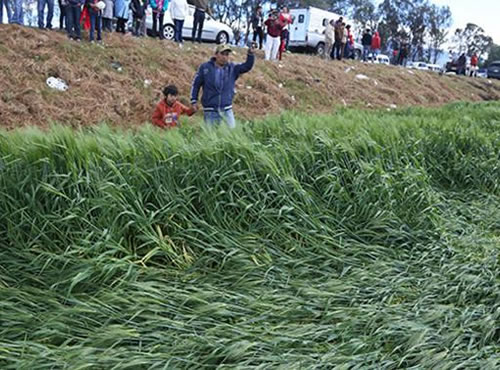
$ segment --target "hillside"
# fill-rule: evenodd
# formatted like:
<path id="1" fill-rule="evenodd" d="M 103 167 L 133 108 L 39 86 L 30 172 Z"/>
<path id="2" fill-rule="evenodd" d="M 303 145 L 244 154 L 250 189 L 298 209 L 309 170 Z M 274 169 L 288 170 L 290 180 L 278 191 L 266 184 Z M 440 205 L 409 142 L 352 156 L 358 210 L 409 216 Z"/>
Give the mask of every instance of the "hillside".
<path id="1" fill-rule="evenodd" d="M 63 33 L 44 31 L 10 25 L 0 25 L 0 72 L 2 87 L 0 94 L 0 126 L 11 128 L 26 125 L 44 126 L 53 121 L 74 126 L 95 124 L 104 121 L 118 125 L 136 125 L 147 121 L 164 85 L 171 83 L 178 85 L 183 99 L 187 100 L 192 78 L 198 65 L 208 59 L 212 53 L 213 45 L 192 45 L 189 41 L 184 49 L 179 49 L 174 43 L 116 35 L 105 35 L 105 47 L 68 41 Z M 410 71 L 396 67 L 368 65 L 353 61 L 335 62 L 321 60 L 317 57 L 303 54 L 288 54 L 281 63 L 265 62 L 260 51 L 255 69 L 238 81 L 235 108 L 238 117 L 251 118 L 290 109 L 327 112 L 339 106 L 376 107 L 420 105 L 435 106 L 454 101 L 500 100 L 500 82 L 438 75 L 428 72 Z M 44 83 L 49 76 L 61 77 L 71 87 L 65 93 L 52 90 Z M 239 50 L 233 59 L 243 61 L 245 50 Z M 122 64 L 121 72 L 112 66 L 113 61 Z M 362 80 L 356 78 L 357 73 L 365 75 L 370 79 Z"/>

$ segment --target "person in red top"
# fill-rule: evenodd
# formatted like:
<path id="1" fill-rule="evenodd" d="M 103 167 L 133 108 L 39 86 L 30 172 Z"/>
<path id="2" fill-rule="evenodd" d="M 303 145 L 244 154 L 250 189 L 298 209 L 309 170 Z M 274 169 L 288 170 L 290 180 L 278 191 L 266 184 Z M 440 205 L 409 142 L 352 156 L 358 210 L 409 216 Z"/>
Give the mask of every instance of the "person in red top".
<path id="1" fill-rule="evenodd" d="M 280 39 L 283 27 L 283 25 L 278 16 L 277 10 L 270 10 L 269 17 L 264 23 L 267 28 L 267 35 L 265 47 L 265 60 L 275 60 L 277 59 L 280 46 Z"/>
<path id="2" fill-rule="evenodd" d="M 347 40 L 345 47 L 344 54 L 344 58 L 350 59 L 354 59 L 354 39 L 353 35 L 351 31 L 351 25 L 347 25 L 345 28 L 346 32 Z"/>
<path id="3" fill-rule="evenodd" d="M 285 52 L 288 46 L 289 34 L 289 25 L 293 22 L 293 18 L 289 11 L 288 7 L 284 6 L 279 16 L 279 19 L 283 27 L 281 34 L 281 37 L 279 53 L 279 58 L 277 59 L 281 60 L 282 58 L 282 53 Z"/>
<path id="4" fill-rule="evenodd" d="M 177 100 L 178 91 L 175 85 L 166 86 L 163 91 L 164 99 L 158 103 L 152 117 L 152 123 L 157 126 L 164 128 L 174 127 L 179 125 L 178 121 L 180 116 L 184 114 L 190 116 L 194 114 L 195 112 L 193 108 L 189 108 L 185 106 Z"/>
<path id="5" fill-rule="evenodd" d="M 475 53 L 471 56 L 470 63 L 471 67 L 470 68 L 470 75 L 471 77 L 475 77 L 477 76 L 478 62 L 478 57 L 476 53 Z"/>
<path id="6" fill-rule="evenodd" d="M 381 45 L 381 40 L 378 30 L 374 35 L 372 39 L 371 48 L 373 61 L 375 61 L 376 58 L 380 51 Z"/>

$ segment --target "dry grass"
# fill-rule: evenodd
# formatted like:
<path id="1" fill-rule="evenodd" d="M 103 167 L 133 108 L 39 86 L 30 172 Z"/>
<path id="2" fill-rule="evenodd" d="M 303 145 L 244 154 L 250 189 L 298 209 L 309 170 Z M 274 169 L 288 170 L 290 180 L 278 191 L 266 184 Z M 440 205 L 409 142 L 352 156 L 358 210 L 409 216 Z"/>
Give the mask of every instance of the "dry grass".
<path id="1" fill-rule="evenodd" d="M 73 126 L 92 125 L 103 121 L 116 125 L 134 126 L 148 121 L 153 107 L 160 97 L 161 88 L 168 83 L 175 83 L 179 88 L 183 99 L 187 100 L 193 75 L 198 65 L 211 57 L 213 45 L 193 45 L 189 42 L 182 51 L 174 43 L 105 34 L 105 47 L 68 41 L 63 33 L 43 31 L 10 25 L 0 25 L 0 69 L 2 84 L 0 95 L 0 125 L 7 128 L 29 125 L 45 126 L 53 121 Z M 395 104 L 399 106 L 420 105 L 433 106 L 459 100 L 474 101 L 500 99 L 500 83 L 496 81 L 477 80 L 439 75 L 415 71 L 412 75 L 407 70 L 396 67 L 368 65 L 353 61 L 339 62 L 324 61 L 314 56 L 297 54 L 286 54 L 282 63 L 265 62 L 260 51 L 255 69 L 238 81 L 235 103 L 237 114 L 241 117 L 249 118 L 292 109 L 327 112 L 338 106 L 380 107 Z M 64 93 L 51 90 L 44 82 L 50 76 L 60 77 L 69 83 L 70 89 Z M 244 60 L 245 50 L 239 50 L 234 57 L 235 62 Z M 110 65 L 114 60 L 122 63 L 123 71 L 119 72 Z M 360 73 L 369 76 L 370 80 L 359 80 L 354 77 Z M 152 80 L 151 86 L 145 86 L 144 80 Z"/>

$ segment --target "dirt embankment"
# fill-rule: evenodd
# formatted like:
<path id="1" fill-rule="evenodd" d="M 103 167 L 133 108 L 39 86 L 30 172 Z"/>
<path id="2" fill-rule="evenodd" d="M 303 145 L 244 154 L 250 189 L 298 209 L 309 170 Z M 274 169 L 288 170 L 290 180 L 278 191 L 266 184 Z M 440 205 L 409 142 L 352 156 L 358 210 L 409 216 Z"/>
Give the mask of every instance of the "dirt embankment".
<path id="1" fill-rule="evenodd" d="M 74 126 L 95 124 L 103 121 L 119 125 L 136 125 L 148 121 L 155 104 L 160 99 L 162 87 L 173 82 L 178 86 L 182 101 L 188 102 L 191 81 L 198 66 L 213 54 L 213 45 L 194 45 L 187 41 L 183 50 L 172 42 L 137 38 L 113 34 L 105 34 L 105 46 L 69 41 L 63 33 L 0 24 L 0 125 L 7 128 L 29 125 L 45 126 L 51 121 Z M 282 63 L 263 61 L 263 53 L 259 51 L 255 68 L 238 80 L 236 88 L 235 109 L 238 116 L 248 118 L 275 113 L 288 109 L 325 112 L 342 105 L 368 107 L 422 105 L 438 105 L 454 101 L 500 100 L 500 81 L 440 75 L 430 72 L 410 70 L 398 67 L 374 65 L 351 61 L 324 61 L 317 57 L 303 54 L 286 54 Z M 62 92 L 49 88 L 45 80 L 51 76 L 60 77 L 68 83 L 69 90 Z M 238 50 L 232 58 L 236 62 L 244 60 L 246 51 Z"/>

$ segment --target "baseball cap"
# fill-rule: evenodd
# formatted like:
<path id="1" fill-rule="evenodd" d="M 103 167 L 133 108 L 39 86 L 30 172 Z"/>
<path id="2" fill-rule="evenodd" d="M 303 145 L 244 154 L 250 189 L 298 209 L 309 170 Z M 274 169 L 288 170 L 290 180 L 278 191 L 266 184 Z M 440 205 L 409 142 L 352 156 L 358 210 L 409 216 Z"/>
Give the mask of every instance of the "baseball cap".
<path id="1" fill-rule="evenodd" d="M 227 44 L 219 44 L 221 45 L 217 45 L 217 47 L 215 49 L 215 53 L 221 53 L 227 51 L 232 52 L 232 51 L 231 47 Z"/>

